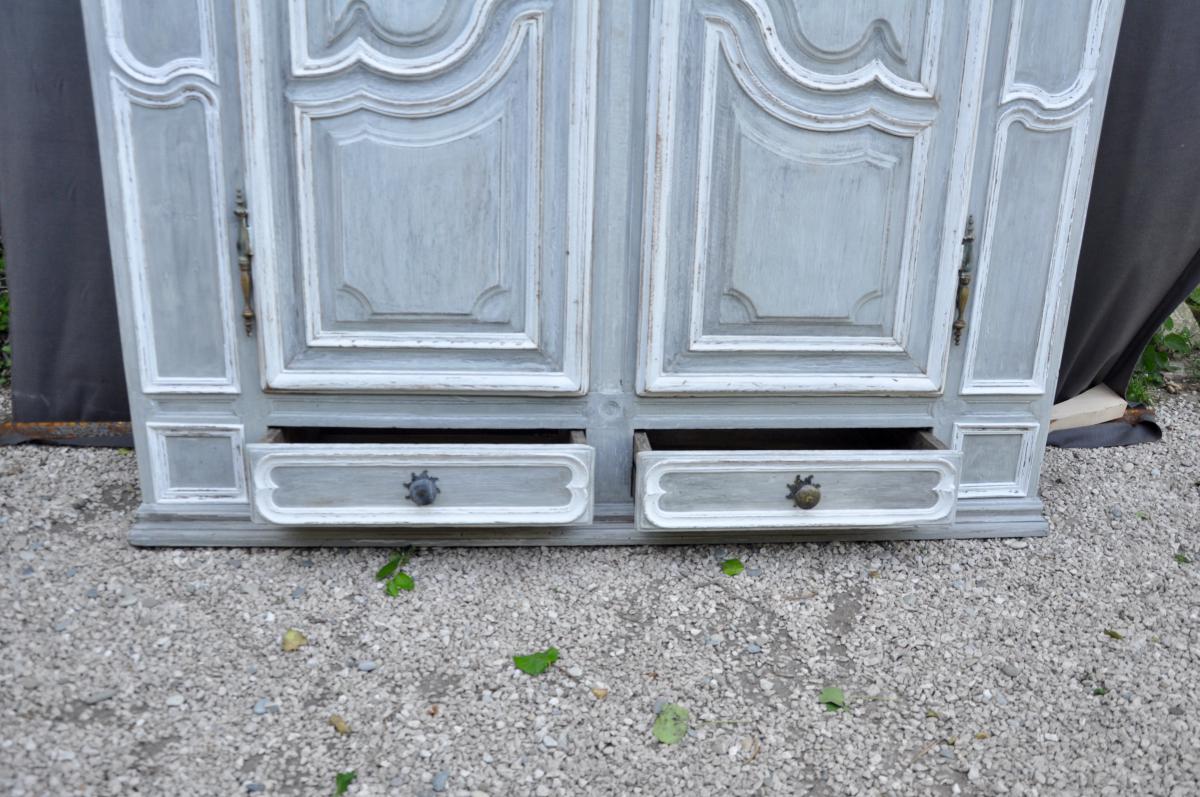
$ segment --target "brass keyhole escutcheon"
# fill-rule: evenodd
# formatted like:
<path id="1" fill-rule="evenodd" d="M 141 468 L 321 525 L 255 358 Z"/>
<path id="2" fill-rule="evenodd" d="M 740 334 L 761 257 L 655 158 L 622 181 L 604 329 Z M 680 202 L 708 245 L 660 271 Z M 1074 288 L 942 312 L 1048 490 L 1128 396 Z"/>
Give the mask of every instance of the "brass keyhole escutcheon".
<path id="1" fill-rule="evenodd" d="M 798 475 L 793 483 L 789 485 L 789 491 L 788 498 L 793 501 L 798 508 L 805 510 L 809 510 L 817 506 L 821 499 L 820 485 L 815 483 L 813 474 L 803 478 Z"/>
<path id="2" fill-rule="evenodd" d="M 437 484 L 438 479 L 429 475 L 426 469 L 420 474 L 413 473 L 410 482 L 403 484 L 409 491 L 406 499 L 411 501 L 418 506 L 427 506 L 433 504 L 437 496 L 441 491 Z"/>

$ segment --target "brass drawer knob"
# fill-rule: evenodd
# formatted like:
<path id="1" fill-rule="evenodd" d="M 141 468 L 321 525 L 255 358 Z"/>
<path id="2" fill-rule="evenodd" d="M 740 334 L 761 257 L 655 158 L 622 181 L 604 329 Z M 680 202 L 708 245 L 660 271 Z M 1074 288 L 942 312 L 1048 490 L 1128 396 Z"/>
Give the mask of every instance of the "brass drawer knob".
<path id="1" fill-rule="evenodd" d="M 433 504 L 441 491 L 437 484 L 438 479 L 429 475 L 426 469 L 420 474 L 413 473 L 410 482 L 403 484 L 409 491 L 406 499 L 419 506 L 427 506 Z"/>
<path id="2" fill-rule="evenodd" d="M 794 501 L 797 507 L 804 510 L 808 510 L 817 506 L 821 498 L 820 485 L 815 483 L 812 475 L 802 478 L 798 475 L 794 483 L 789 486 L 788 498 Z"/>

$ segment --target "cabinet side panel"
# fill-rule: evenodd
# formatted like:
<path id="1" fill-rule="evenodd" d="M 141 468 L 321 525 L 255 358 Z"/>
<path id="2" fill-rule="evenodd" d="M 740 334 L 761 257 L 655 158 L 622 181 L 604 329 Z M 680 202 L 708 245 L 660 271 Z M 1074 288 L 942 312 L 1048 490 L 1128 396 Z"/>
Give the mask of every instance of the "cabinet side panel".
<path id="1" fill-rule="evenodd" d="M 1055 4 L 1054 33 L 1036 33 L 1046 23 L 1026 0 L 1014 0 L 1009 4 L 1007 36 L 992 42 L 1002 50 L 994 54 L 1000 90 L 982 119 L 991 148 L 982 148 L 977 164 L 976 206 L 981 228 L 979 263 L 968 329 L 961 390 L 962 395 L 1044 395 L 1057 369 L 1059 344 L 1077 260 L 1109 74 L 1122 7 L 1120 0 L 1100 0 Z"/>
<path id="2" fill-rule="evenodd" d="M 1035 498 L 1081 241 L 1111 69 L 1124 3 L 1120 0 L 1065 0 L 1061 3 L 1034 3 L 1027 0 L 1002 0 L 994 5 L 988 68 L 988 95 L 982 105 L 972 203 L 978 237 L 963 344 L 955 349 L 960 373 L 951 379 L 957 390 L 940 410 L 942 422 L 954 428 L 955 445 L 966 461 L 960 496 L 962 506 L 999 506 Z"/>
<path id="3" fill-rule="evenodd" d="M 214 98 L 201 87 L 187 87 L 160 98 L 142 95 L 117 77 L 112 83 L 121 200 L 125 220 L 126 264 L 130 280 L 142 386 L 146 393 L 237 392 L 231 308 L 228 291 L 230 264 L 224 220 L 218 212 L 224 205 Z"/>
<path id="4" fill-rule="evenodd" d="M 231 295 L 233 262 L 230 244 L 220 121 L 220 98 L 211 0 L 175 4 L 154 15 L 139 14 L 123 0 L 102 0 L 99 10 L 85 8 L 89 33 L 89 49 L 105 170 L 115 268 L 128 287 L 124 299 L 131 328 L 138 383 L 146 394 L 239 392 Z"/>
<path id="5" fill-rule="evenodd" d="M 252 341 L 241 332 L 233 241 L 232 189 L 240 143 L 229 135 L 237 130 L 237 96 L 228 96 L 234 54 L 219 46 L 229 35 L 233 22 L 213 0 L 189 0 L 155 5 L 152 14 L 143 0 L 100 0 L 82 3 L 95 108 L 126 376 L 145 510 L 248 516 L 241 464 L 242 416 L 255 416 L 239 392 L 249 377 L 239 369 L 251 365 Z"/>

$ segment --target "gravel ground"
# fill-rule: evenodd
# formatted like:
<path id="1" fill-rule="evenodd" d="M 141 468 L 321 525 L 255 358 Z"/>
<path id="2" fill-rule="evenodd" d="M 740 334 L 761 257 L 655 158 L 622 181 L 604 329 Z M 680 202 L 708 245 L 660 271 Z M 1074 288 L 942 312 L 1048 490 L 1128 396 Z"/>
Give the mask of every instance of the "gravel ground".
<path id="1" fill-rule="evenodd" d="M 1163 401 L 1164 443 L 1121 450 L 1050 451 L 1044 481 L 1053 532 L 1037 540 L 708 547 L 419 551 L 409 567 L 417 589 L 390 599 L 372 577 L 387 555 L 379 550 L 137 550 L 125 542 L 137 494 L 132 456 L 114 451 L 30 447 L 0 449 L 0 688 L 0 787 L 12 795 L 152 795 L 333 794 L 336 772 L 358 772 L 347 794 L 903 794 L 1180 795 L 1200 793 L 1200 666 L 1200 397 L 1192 392 Z M 692 733 L 673 747 L 655 742 L 651 729 L 657 708 L 672 701 L 690 710 Z M 562 658 L 538 678 L 516 671 L 510 656 L 557 645 Z M 829 685 L 845 689 L 846 710 L 826 712 L 817 697 Z M 288 627 L 304 632 L 308 645 L 285 654 L 279 640 Z M 747 572 L 728 578 L 719 568 L 726 555 L 742 558 Z M 343 737 L 328 722 L 336 713 L 353 729 Z"/>

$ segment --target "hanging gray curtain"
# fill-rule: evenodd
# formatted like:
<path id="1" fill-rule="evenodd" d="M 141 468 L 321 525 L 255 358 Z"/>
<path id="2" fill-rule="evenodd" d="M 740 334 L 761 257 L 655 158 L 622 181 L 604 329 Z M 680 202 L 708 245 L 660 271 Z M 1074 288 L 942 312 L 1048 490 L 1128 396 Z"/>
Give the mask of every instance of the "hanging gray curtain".
<path id="1" fill-rule="evenodd" d="M 1057 392 L 1060 402 L 1103 382 L 1122 395 L 1144 348 L 1163 321 L 1200 282 L 1200 5 L 1193 0 L 1127 0 L 1110 88 Z"/>
<path id="2" fill-rule="evenodd" d="M 93 108 L 79 0 L 3 0 L 0 4 L 0 229 L 4 239 L 11 308 L 13 418 L 18 421 L 119 421 L 128 419 Z"/>

